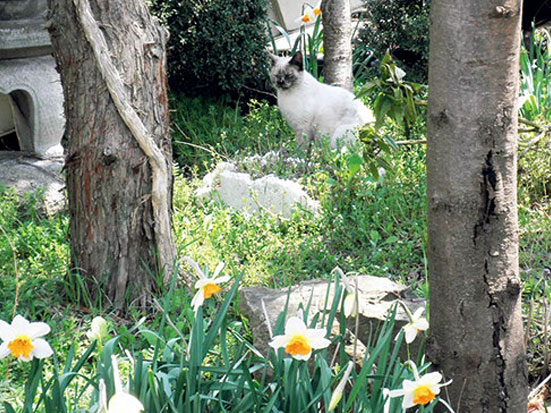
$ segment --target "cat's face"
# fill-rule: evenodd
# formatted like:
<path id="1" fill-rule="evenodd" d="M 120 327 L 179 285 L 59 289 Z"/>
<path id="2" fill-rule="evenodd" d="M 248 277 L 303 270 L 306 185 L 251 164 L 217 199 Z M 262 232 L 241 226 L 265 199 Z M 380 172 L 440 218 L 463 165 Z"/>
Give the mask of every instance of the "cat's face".
<path id="1" fill-rule="evenodd" d="M 301 52 L 297 52 L 291 59 L 287 58 L 270 55 L 272 62 L 272 67 L 270 75 L 273 85 L 278 89 L 287 90 L 294 86 L 302 75 L 303 67 L 303 61 Z"/>

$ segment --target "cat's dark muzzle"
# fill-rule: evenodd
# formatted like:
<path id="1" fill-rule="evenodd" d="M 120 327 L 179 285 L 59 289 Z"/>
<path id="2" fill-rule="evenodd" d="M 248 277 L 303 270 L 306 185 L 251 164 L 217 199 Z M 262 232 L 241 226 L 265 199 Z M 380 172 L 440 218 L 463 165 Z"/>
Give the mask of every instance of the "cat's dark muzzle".
<path id="1" fill-rule="evenodd" d="M 277 87 L 285 90 L 290 88 L 291 87 L 291 83 L 285 81 L 279 82 L 278 80 L 277 85 Z"/>

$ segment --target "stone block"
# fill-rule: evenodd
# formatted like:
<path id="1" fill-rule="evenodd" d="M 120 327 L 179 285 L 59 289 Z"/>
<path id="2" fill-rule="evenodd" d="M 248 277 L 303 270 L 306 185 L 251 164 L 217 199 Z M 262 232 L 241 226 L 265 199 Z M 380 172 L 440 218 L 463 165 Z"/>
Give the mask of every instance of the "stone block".
<path id="1" fill-rule="evenodd" d="M 278 290 L 264 287 L 248 287 L 240 289 L 240 307 L 243 314 L 248 318 L 252 332 L 254 345 L 262 354 L 267 354 L 272 333 L 279 316 L 284 309 L 288 299 L 288 308 L 286 319 L 296 315 L 301 305 L 305 307 L 310 302 L 309 320 L 313 318 L 316 313 L 328 312 L 334 299 L 335 291 L 335 283 L 327 280 L 312 280 L 303 282 L 293 287 Z M 379 328 L 388 315 L 390 309 L 396 304 L 399 298 L 413 313 L 418 308 L 425 305 L 425 300 L 413 297 L 408 287 L 398 284 L 386 278 L 362 275 L 355 277 L 348 277 L 350 284 L 355 286 L 356 278 L 358 282 L 359 322 L 358 339 L 365 344 L 368 340 L 370 335 Z M 402 307 L 398 305 L 397 310 L 394 336 L 410 320 Z M 410 347 L 411 354 L 416 355 L 420 342 L 418 338 Z M 348 324 L 349 330 L 353 332 L 355 320 L 349 317 Z M 400 354 L 403 358 L 408 357 L 404 347 Z M 333 332 L 339 328 L 334 325 Z"/>

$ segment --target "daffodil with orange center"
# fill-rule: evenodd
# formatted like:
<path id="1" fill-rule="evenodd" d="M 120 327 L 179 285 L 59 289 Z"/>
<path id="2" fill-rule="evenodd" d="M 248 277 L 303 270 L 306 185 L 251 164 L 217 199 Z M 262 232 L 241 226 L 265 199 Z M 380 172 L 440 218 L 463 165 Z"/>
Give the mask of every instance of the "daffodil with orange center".
<path id="1" fill-rule="evenodd" d="M 442 376 L 439 372 L 428 373 L 420 377 L 416 365 L 411 361 L 406 362 L 411 366 L 415 380 L 403 380 L 402 389 L 394 390 L 389 391 L 385 389 L 385 393 L 390 398 L 399 397 L 403 397 L 402 408 L 405 409 L 418 405 L 425 405 L 433 401 L 440 392 L 440 388 L 449 384 L 451 381 L 441 384 Z M 385 412 L 388 411 L 388 402 L 385 406 Z"/>
<path id="2" fill-rule="evenodd" d="M 50 328 L 46 323 L 40 322 L 30 322 L 18 314 L 9 325 L 6 321 L 0 320 L 0 338 L 3 342 L 0 345 L 0 359 L 12 355 L 18 359 L 24 361 L 30 361 L 35 357 L 40 359 L 48 357 L 53 354 L 53 350 L 45 340 L 40 338 L 50 332 Z"/>
<path id="3" fill-rule="evenodd" d="M 303 320 L 297 317 L 291 317 L 287 322 L 285 328 L 285 334 L 273 337 L 269 345 L 275 349 L 284 348 L 286 353 L 298 360 L 309 360 L 313 350 L 326 348 L 330 344 L 330 340 L 325 338 L 326 333 L 326 329 L 312 329 L 307 327 Z"/>
<path id="4" fill-rule="evenodd" d="M 215 294 L 219 293 L 222 289 L 219 285 L 231 279 L 229 275 L 218 277 L 225 265 L 223 262 L 219 263 L 211 277 L 207 277 L 196 262 L 187 256 L 185 259 L 190 266 L 194 268 L 199 280 L 194 284 L 197 291 L 192 300 L 191 304 L 195 312 L 205 302 L 203 301 L 210 298 Z"/>
<path id="5" fill-rule="evenodd" d="M 311 6 L 307 5 L 305 7 L 304 5 L 303 14 L 296 20 L 303 24 L 307 24 L 312 22 L 315 20 L 316 16 L 315 11 Z"/>
<path id="6" fill-rule="evenodd" d="M 428 329 L 429 328 L 429 324 L 426 318 L 421 316 L 424 311 L 425 311 L 424 307 L 419 307 L 411 317 L 410 322 L 403 327 L 405 335 L 405 341 L 409 344 L 413 342 L 418 334 Z"/>
<path id="7" fill-rule="evenodd" d="M 321 1 L 317 3 L 317 4 L 313 9 L 313 13 L 316 17 L 322 14 L 321 5 Z"/>

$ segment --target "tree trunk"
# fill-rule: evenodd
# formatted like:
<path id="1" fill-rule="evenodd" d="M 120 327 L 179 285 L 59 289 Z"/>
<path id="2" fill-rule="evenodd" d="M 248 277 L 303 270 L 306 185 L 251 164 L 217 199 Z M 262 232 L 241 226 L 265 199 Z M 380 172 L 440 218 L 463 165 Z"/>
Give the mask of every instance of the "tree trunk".
<path id="1" fill-rule="evenodd" d="M 323 40 L 324 50 L 324 67 L 323 71 L 325 83 L 343 87 L 351 91 L 353 90 L 352 53 L 351 35 L 352 37 L 350 4 L 349 0 L 322 0 L 322 7 Z"/>
<path id="2" fill-rule="evenodd" d="M 66 119 L 66 164 L 70 227 L 72 266 L 84 278 L 93 301 L 101 294 L 119 308 L 136 301 L 144 306 L 159 277 L 169 278 L 174 263 L 175 253 L 170 227 L 171 164 L 172 158 L 169 132 L 165 63 L 165 31 L 151 16 L 143 1 L 105 0 L 49 0 L 51 38 L 64 90 Z"/>
<path id="3" fill-rule="evenodd" d="M 446 379 L 454 379 L 449 388 L 450 400 L 455 408 L 463 412 L 525 412 L 527 408 L 527 382 L 521 313 L 521 289 L 518 264 L 518 234 L 516 188 L 517 101 L 519 85 L 519 56 L 521 0 L 512 0 L 499 7 L 494 0 L 471 0 L 460 2 L 449 0 L 433 0 L 431 14 L 427 165 L 430 292 L 431 339 L 429 343 L 429 355 L 436 368 L 442 370 Z"/>

